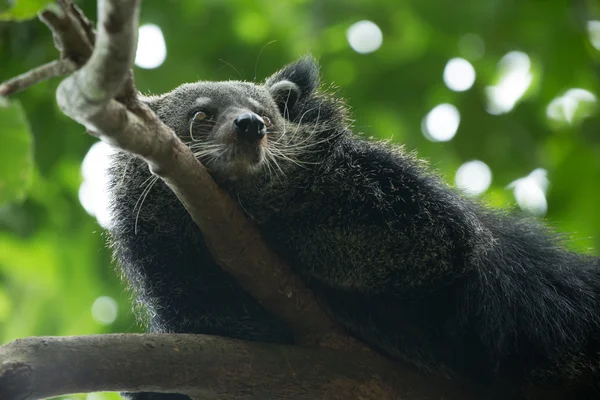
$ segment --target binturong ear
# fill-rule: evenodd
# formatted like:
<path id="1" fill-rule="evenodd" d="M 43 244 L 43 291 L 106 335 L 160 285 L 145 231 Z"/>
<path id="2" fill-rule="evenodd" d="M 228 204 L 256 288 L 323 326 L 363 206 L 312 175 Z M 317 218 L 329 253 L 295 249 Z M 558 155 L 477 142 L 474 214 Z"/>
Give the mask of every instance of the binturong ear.
<path id="1" fill-rule="evenodd" d="M 267 79 L 265 84 L 278 106 L 284 116 L 289 118 L 290 113 L 294 110 L 297 105 L 305 100 L 313 94 L 319 84 L 319 65 L 312 56 L 308 55 L 301 58 L 295 62 L 286 66 Z"/>

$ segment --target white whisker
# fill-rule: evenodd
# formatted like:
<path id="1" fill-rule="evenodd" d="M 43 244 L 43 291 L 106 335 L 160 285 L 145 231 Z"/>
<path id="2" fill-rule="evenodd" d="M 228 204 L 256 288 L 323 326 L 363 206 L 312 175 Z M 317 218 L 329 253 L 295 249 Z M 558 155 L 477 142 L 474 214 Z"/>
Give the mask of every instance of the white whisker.
<path id="1" fill-rule="evenodd" d="M 139 203 L 139 207 L 137 211 L 134 224 L 134 234 L 138 235 L 137 234 L 138 230 L 138 222 L 139 216 L 145 200 L 154 184 L 158 181 L 159 177 L 155 175 L 151 176 L 152 180 L 150 184 L 144 189 L 140 197 L 134 206 L 133 211 L 135 212 L 136 208 Z M 141 199 L 141 204 L 140 202 Z"/>

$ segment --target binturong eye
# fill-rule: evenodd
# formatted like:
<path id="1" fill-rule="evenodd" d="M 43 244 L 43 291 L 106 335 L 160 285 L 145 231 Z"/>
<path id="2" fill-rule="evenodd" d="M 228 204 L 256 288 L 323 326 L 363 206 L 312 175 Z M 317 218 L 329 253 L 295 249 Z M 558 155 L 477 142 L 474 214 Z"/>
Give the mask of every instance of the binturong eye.
<path id="1" fill-rule="evenodd" d="M 203 111 L 199 111 L 194 114 L 193 120 L 197 122 L 204 121 L 209 119 L 209 115 L 205 112 Z"/>
<path id="2" fill-rule="evenodd" d="M 189 131 L 190 137 L 194 142 L 200 139 L 194 136 L 194 133 L 209 133 L 212 129 L 215 123 L 211 115 L 204 111 L 198 111 L 194 113 L 189 125 Z"/>
<path id="3" fill-rule="evenodd" d="M 272 121 L 266 116 L 262 116 L 262 118 L 266 127 L 266 128 L 270 128 L 272 125 Z"/>

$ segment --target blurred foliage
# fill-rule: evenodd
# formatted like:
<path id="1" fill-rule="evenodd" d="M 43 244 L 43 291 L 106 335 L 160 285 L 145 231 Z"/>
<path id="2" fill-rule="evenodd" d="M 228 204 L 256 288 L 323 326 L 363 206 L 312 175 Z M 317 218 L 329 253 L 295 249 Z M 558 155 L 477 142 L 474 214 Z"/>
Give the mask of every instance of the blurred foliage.
<path id="1" fill-rule="evenodd" d="M 0 120 L 2 124 L 2 130 L 3 156 L 0 160 L 0 206 L 12 201 L 19 201 L 24 197 L 29 184 L 33 166 L 33 151 L 32 140 L 26 118 L 21 106 L 18 102 L 10 103 L 6 99 L 0 98 Z"/>
<path id="2" fill-rule="evenodd" d="M 591 115 L 571 123 L 557 123 L 547 117 L 547 105 L 573 87 L 600 94 L 600 51 L 592 46 L 586 30 L 587 21 L 600 19 L 600 4 L 594 0 L 487 0 L 473 1 L 415 0 L 294 0 L 278 2 L 253 0 L 145 0 L 140 20 L 160 26 L 164 34 L 168 53 L 165 63 L 153 70 L 135 69 L 137 86 L 143 93 L 163 93 L 186 81 L 235 79 L 260 80 L 308 50 L 320 59 L 325 84 L 334 82 L 353 110 L 356 130 L 367 135 L 404 144 L 426 158 L 452 183 L 458 166 L 472 159 L 482 160 L 492 169 L 493 184 L 481 197 L 495 206 L 514 207 L 515 199 L 506 185 L 538 168 L 547 169 L 549 182 L 547 220 L 572 238 L 572 248 L 600 255 L 600 114 L 595 107 Z M 78 199 L 81 161 L 94 141 L 83 129 L 58 111 L 54 95 L 58 79 L 31 88 L 11 99 L 11 108 L 0 108 L 0 183 L 11 180 L 11 202 L 0 207 L 0 343 L 31 335 L 63 335 L 138 331 L 127 294 L 105 248 L 102 228 L 84 211 Z M 23 22 L 0 22 L 0 82 L 58 57 L 48 29 L 36 19 Z M 511 112 L 495 116 L 486 111 L 486 87 L 499 83 L 498 61 L 508 52 L 517 50 L 530 55 L 533 83 Z M 428 141 L 421 132 L 423 117 L 439 103 L 453 103 L 462 117 L 455 139 L 442 143 Z M 383 46 L 371 54 L 358 54 L 349 46 L 345 33 L 350 25 L 364 19 L 375 22 L 383 32 Z M 452 92 L 441 79 L 447 61 L 461 56 L 471 62 L 478 74 L 473 88 L 463 92 Z M 114 323 L 105 326 L 92 317 L 91 306 L 100 295 L 116 299 L 120 311 Z M 32 16 L 44 1 L 3 1 L 2 10 L 14 2 L 13 17 Z M 90 19 L 95 17 L 96 1 L 78 1 Z M 28 128 L 34 141 L 33 167 L 30 162 Z M 98 400 L 118 397 L 96 394 L 87 398 Z M 20 121 L 20 103 L 28 121 Z"/>
<path id="3" fill-rule="evenodd" d="M 46 5 L 52 1 L 50 0 L 3 0 L 0 3 L 0 20 L 22 20 L 29 19 L 37 15 L 37 12 Z"/>

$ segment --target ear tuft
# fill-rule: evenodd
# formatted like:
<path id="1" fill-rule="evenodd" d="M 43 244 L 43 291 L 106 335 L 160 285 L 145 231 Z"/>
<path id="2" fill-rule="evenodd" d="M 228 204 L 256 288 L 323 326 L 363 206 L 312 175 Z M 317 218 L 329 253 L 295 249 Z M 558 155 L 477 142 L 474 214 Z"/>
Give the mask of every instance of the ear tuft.
<path id="1" fill-rule="evenodd" d="M 270 91 L 282 110 L 285 107 L 291 108 L 298 102 L 312 95 L 319 85 L 319 67 L 315 58 L 310 55 L 306 55 L 295 62 L 288 65 L 268 78 L 265 84 Z"/>

